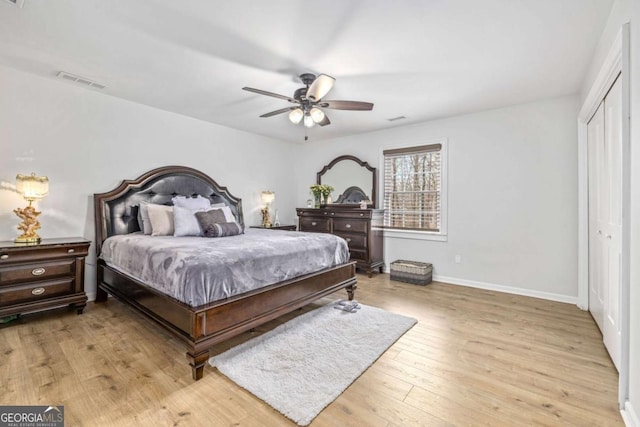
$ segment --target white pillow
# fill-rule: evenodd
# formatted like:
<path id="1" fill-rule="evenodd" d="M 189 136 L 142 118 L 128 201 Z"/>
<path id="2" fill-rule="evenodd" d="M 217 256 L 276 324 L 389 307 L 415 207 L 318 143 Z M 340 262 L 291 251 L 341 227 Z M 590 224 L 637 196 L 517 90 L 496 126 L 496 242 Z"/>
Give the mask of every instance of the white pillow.
<path id="1" fill-rule="evenodd" d="M 151 236 L 161 236 L 174 235 L 173 207 L 163 205 L 147 204 L 147 211 L 151 225 Z"/>
<path id="2" fill-rule="evenodd" d="M 174 206 L 177 206 L 190 209 L 208 209 L 211 204 L 209 199 L 205 198 L 198 194 L 197 197 L 176 196 L 172 198 L 172 202 Z"/>
<path id="3" fill-rule="evenodd" d="M 152 231 L 151 223 L 149 219 L 148 212 L 148 207 L 151 203 L 142 201 L 139 205 L 139 215 L 142 223 L 141 230 L 146 235 L 151 235 Z"/>
<path id="4" fill-rule="evenodd" d="M 173 209 L 174 231 L 173 235 L 177 237 L 184 236 L 203 236 L 202 230 L 195 214 L 197 212 L 202 212 L 210 209 L 190 209 L 178 206 L 174 206 Z"/>
<path id="5" fill-rule="evenodd" d="M 220 209 L 222 210 L 225 216 L 226 221 L 229 222 L 237 222 L 235 217 L 229 207 L 225 205 L 226 206 L 219 207 L 215 207 L 211 209 L 207 209 L 207 210 Z"/>

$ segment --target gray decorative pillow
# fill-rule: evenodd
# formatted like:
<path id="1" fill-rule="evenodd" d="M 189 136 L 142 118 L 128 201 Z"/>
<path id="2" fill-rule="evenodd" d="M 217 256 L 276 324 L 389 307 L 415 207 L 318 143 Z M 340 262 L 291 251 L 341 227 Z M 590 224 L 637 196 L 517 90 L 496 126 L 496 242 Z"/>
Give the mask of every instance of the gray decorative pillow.
<path id="1" fill-rule="evenodd" d="M 213 209 L 203 212 L 196 212 L 195 215 L 205 237 L 222 237 L 238 235 L 244 233 L 244 226 L 234 221 L 228 221 L 228 215 L 225 209 Z M 230 212 L 229 208 L 227 206 L 226 210 Z"/>
<path id="2" fill-rule="evenodd" d="M 205 229 L 203 231 L 205 237 L 222 237 L 233 236 L 243 234 L 243 229 L 241 225 L 235 222 L 225 222 L 221 223 L 217 223 L 211 224 Z"/>
<path id="3" fill-rule="evenodd" d="M 211 210 L 200 212 L 195 212 L 195 215 L 202 231 L 204 232 L 212 225 L 218 223 L 222 223 L 227 222 L 225 215 L 221 209 L 211 209 Z"/>

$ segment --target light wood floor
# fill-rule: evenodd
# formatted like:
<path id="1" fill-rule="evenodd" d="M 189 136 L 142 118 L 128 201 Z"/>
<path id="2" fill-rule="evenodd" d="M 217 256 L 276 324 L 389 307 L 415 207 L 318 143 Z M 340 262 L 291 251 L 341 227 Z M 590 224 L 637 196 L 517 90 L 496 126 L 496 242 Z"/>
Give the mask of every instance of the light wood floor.
<path id="1" fill-rule="evenodd" d="M 390 281 L 387 274 L 370 279 L 360 274 L 356 297 L 360 302 L 418 318 L 419 322 L 313 421 L 312 426 L 508 425 L 585 426 L 624 425 L 617 409 L 617 374 L 602 344 L 602 338 L 589 314 L 571 305 L 438 283 L 423 287 Z M 295 425 L 283 416 L 208 366 L 203 379 L 193 383 L 182 344 L 119 302 L 111 299 L 107 304 L 89 304 L 81 317 L 65 310 L 29 315 L 0 328 L 0 404 L 64 404 L 67 426 L 232 426 L 268 426 Z M 215 353 L 253 335 L 249 334 L 216 348 Z M 320 302 L 344 298 L 343 291 Z M 273 322 L 252 336 L 280 323 Z"/>

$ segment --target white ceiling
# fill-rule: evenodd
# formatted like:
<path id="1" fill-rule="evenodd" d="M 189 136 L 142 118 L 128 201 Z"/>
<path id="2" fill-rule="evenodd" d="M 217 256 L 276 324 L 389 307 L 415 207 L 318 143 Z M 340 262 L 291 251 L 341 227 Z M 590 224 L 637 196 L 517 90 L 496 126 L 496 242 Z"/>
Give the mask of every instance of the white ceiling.
<path id="1" fill-rule="evenodd" d="M 286 101 L 246 92 L 243 85 L 291 96 L 301 84 L 295 77 L 303 72 L 325 73 L 337 78 L 333 90 L 324 98 L 374 102 L 375 108 L 371 112 L 326 110 L 333 124 L 309 129 L 310 141 L 361 133 L 438 118 L 578 92 L 588 65 L 611 8 L 613 0 L 291 0 L 250 1 L 170 0 L 25 0 L 23 9 L 0 0 L 0 64 L 54 79 L 61 70 L 108 85 L 99 92 L 230 127 L 293 142 L 303 142 L 304 127 L 291 124 L 285 114 L 268 118 L 258 118 L 263 113 L 290 106 Z M 389 117 L 406 116 L 405 120 L 389 122 Z"/>

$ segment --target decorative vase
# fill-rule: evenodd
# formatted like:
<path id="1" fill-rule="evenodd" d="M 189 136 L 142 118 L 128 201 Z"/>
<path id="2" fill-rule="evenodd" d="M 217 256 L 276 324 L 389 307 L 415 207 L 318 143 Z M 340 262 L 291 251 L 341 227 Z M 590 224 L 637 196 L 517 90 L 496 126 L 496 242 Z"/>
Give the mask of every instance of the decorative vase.
<path id="1" fill-rule="evenodd" d="M 315 208 L 320 208 L 320 207 L 322 203 L 322 195 L 320 194 L 316 194 L 315 196 L 314 194 L 315 202 Z"/>

